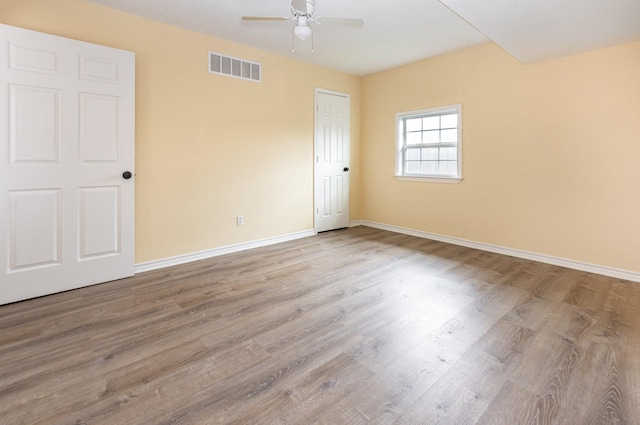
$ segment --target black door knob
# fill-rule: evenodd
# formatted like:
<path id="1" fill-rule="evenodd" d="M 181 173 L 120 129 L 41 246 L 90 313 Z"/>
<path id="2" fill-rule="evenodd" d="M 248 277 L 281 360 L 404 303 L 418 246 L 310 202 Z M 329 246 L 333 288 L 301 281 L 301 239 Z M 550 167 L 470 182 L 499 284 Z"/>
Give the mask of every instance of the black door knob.
<path id="1" fill-rule="evenodd" d="M 132 177 L 132 173 L 128 171 L 125 171 L 122 175 L 122 177 L 126 180 L 130 179 Z"/>
<path id="2" fill-rule="evenodd" d="M 343 170 L 345 172 L 349 171 L 349 167 L 344 167 Z"/>

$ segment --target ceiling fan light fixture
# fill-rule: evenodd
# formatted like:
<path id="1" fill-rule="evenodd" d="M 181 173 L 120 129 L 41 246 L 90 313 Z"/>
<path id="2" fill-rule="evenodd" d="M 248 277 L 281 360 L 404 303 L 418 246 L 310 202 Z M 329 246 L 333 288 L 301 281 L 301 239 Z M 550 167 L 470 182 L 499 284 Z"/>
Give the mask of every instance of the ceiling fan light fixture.
<path id="1" fill-rule="evenodd" d="M 314 37 L 313 30 L 310 23 L 319 24 L 335 24 L 361 27 L 364 23 L 362 19 L 358 18 L 334 17 L 315 17 L 315 0 L 291 0 L 291 17 L 275 16 L 242 16 L 242 19 L 248 21 L 294 21 L 291 40 L 292 46 L 292 52 L 295 51 L 296 40 L 305 41 L 310 38 L 311 40 L 311 52 L 313 52 L 313 41 Z"/>
<path id="2" fill-rule="evenodd" d="M 301 25 L 299 24 L 294 27 L 293 32 L 294 36 L 298 39 L 302 41 L 306 40 L 312 35 L 312 31 L 311 27 L 307 24 L 308 25 Z"/>

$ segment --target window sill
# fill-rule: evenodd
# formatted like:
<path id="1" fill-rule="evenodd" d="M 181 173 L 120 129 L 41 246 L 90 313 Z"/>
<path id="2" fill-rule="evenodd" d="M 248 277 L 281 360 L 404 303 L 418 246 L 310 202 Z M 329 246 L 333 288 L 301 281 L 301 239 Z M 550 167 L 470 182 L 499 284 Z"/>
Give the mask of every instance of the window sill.
<path id="1" fill-rule="evenodd" d="M 426 176 L 415 176 L 399 175 L 395 175 L 396 179 L 400 181 L 428 182 L 434 183 L 457 184 L 464 180 L 460 177 L 448 177 Z"/>

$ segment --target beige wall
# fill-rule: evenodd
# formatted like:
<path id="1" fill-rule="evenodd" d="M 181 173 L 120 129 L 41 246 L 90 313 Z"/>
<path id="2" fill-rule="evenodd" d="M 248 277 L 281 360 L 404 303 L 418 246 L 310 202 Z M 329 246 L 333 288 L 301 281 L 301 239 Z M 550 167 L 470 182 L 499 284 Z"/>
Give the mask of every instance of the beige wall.
<path id="1" fill-rule="evenodd" d="M 487 44 L 434 58 L 364 78 L 362 85 L 362 213 L 366 220 L 611 267 L 640 272 L 640 42 L 531 65 L 523 65 L 493 44 Z M 394 178 L 395 112 L 462 103 L 463 135 L 463 181 L 458 185 L 399 181 Z"/>
<path id="2" fill-rule="evenodd" d="M 0 23 L 8 24 L 136 52 L 136 259 L 138 263 L 313 229 L 313 116 L 314 86 L 350 94 L 352 107 L 352 185 L 351 216 L 359 218 L 359 143 L 360 79 L 247 47 L 106 9 L 81 0 L 0 0 Z M 207 73 L 207 50 L 259 62 L 263 65 L 263 82 L 259 84 Z M 235 215 L 244 215 L 245 226 L 236 227 Z"/>

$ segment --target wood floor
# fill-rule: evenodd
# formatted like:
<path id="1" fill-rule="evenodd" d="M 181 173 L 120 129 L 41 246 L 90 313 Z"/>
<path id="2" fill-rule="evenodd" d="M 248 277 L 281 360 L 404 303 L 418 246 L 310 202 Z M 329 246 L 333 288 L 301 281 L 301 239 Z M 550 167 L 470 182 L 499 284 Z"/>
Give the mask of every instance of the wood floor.
<path id="1" fill-rule="evenodd" d="M 363 227 L 358 227 L 147 273 L 128 279 L 0 307 L 0 425 L 176 424 L 573 424 L 640 424 L 640 284 Z"/>

